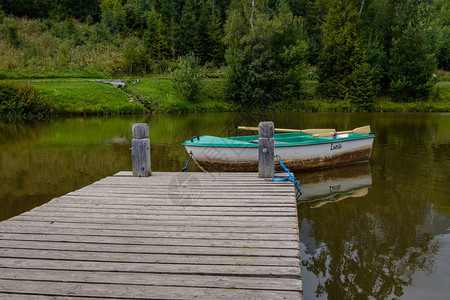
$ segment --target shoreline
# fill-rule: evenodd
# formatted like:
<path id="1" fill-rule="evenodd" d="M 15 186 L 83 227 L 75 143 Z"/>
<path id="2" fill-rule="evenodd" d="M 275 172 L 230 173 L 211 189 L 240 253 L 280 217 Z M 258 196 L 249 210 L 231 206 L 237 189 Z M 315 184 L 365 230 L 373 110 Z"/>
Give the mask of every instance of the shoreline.
<path id="1" fill-rule="evenodd" d="M 138 78 L 114 79 L 68 78 L 27 79 L 13 80 L 8 79 L 0 80 L 0 84 L 6 82 L 31 84 L 40 94 L 50 97 L 54 104 L 54 111 L 49 117 L 132 115 L 137 115 L 169 113 L 229 112 L 243 111 L 248 112 L 290 111 L 297 112 L 359 112 L 349 100 L 332 101 L 324 99 L 317 99 L 313 95 L 317 83 L 309 81 L 305 83 L 306 89 L 306 99 L 276 101 L 261 107 L 254 107 L 244 108 L 238 104 L 225 100 L 225 78 L 204 78 L 205 85 L 202 100 L 195 102 L 190 102 L 180 98 L 172 87 L 169 77 L 165 75 L 156 75 L 139 78 L 139 83 L 133 82 Z M 450 82 L 437 82 L 428 99 L 412 102 L 392 102 L 388 96 L 380 96 L 373 100 L 373 109 L 369 112 L 450 112 Z M 126 83 L 119 88 L 107 82 L 118 82 L 118 81 Z M 10 118 L 10 116 L 0 115 L 0 119 Z M 20 114 L 13 118 L 21 118 Z M 34 120 L 36 117 L 27 117 Z"/>

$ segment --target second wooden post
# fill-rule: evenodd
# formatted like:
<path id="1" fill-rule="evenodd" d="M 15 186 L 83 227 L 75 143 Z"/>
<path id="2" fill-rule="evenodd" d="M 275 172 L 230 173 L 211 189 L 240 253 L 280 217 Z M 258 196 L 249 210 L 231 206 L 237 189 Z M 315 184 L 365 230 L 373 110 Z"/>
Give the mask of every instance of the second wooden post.
<path id="1" fill-rule="evenodd" d="M 259 157 L 258 170 L 260 178 L 274 178 L 274 123 L 269 121 L 270 122 L 260 122 L 258 128 L 259 138 L 258 142 L 259 146 Z"/>
<path id="2" fill-rule="evenodd" d="M 149 129 L 148 124 L 144 123 L 135 123 L 132 127 L 132 133 L 133 137 L 132 142 L 132 168 L 133 176 L 138 177 L 146 177 L 151 175 L 151 166 L 150 145 L 150 141 L 148 137 L 149 133 Z"/>

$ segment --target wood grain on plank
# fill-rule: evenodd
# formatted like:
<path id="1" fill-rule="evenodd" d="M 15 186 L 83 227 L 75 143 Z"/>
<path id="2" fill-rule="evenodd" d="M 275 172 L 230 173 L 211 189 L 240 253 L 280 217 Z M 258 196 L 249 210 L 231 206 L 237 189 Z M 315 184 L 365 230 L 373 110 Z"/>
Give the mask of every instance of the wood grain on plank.
<path id="1" fill-rule="evenodd" d="M 194 264 L 174 264 L 152 263 L 128 262 L 80 261 L 39 259 L 31 259 L 11 258 L 5 257 L 0 260 L 0 267 L 5 268 L 22 268 L 37 269 L 60 270 L 101 271 L 120 272 L 160 273 L 183 274 L 204 274 L 227 275 L 251 276 L 255 277 L 260 276 L 270 277 L 275 276 L 286 278 L 295 278 L 300 276 L 300 266 L 260 266 L 238 265 L 216 265 Z"/>
<path id="2" fill-rule="evenodd" d="M 215 232 L 211 233 L 195 232 L 179 232 L 167 231 L 163 232 L 159 231 L 139 230 L 132 230 L 126 231 L 100 228 L 94 229 L 78 228 L 80 229 L 68 228 L 46 228 L 7 226 L 0 224 L 0 233 L 19 234 L 47 235 L 50 234 L 65 235 L 88 236 L 104 236 L 127 237 L 156 238 L 196 239 L 231 240 L 245 240 L 282 241 L 297 241 L 299 240 L 298 236 L 290 234 L 277 234 L 255 233 L 229 233 Z"/>
<path id="3" fill-rule="evenodd" d="M 232 276 L 217 276 L 169 274 L 148 274 L 143 277 L 141 273 L 123 272 L 116 272 L 113 277 L 110 272 L 92 272 L 80 271 L 25 269 L 14 269 L 0 268 L 0 278 L 9 278 L 25 280 L 40 280 L 88 283 L 94 280 L 99 283 L 128 284 L 138 284 L 150 286 L 175 286 L 198 287 L 208 287 L 225 288 L 233 286 L 238 289 L 277 290 L 288 290 L 297 291 L 301 286 L 301 279 L 279 278 L 250 277 Z"/>
<path id="4" fill-rule="evenodd" d="M 302 290 L 299 251 L 299 238 L 295 194 L 292 184 L 284 182 L 276 183 L 257 178 L 256 173 L 186 173 L 154 172 L 151 177 L 141 178 L 131 177 L 131 172 L 119 172 L 116 176 L 104 178 L 88 186 L 54 199 L 40 207 L 0 223 L 0 299 L 66 299 L 112 298 L 123 299 L 191 299 L 195 298 L 248 299 L 302 299 Z"/>
<path id="5" fill-rule="evenodd" d="M 155 263 L 176 264 L 193 264 L 216 265 L 238 265 L 261 266 L 288 266 L 295 267 L 298 262 L 298 258 L 294 257 L 266 257 L 231 256 L 223 255 L 198 255 L 176 254 L 164 254 L 134 253 L 106 252 L 72 251 L 74 250 L 51 250 L 31 249 L 9 248 L 0 248 L 0 257 L 34 259 L 54 259 L 80 261 L 86 261 L 125 262 Z"/>
<path id="6" fill-rule="evenodd" d="M 175 254 L 198 255 L 225 256 L 223 255 L 250 257 L 256 256 L 273 257 L 299 257 L 299 249 L 281 249 L 237 247 L 214 247 L 198 246 L 194 247 L 188 246 L 164 246 L 142 245 L 106 244 L 92 244 L 72 242 L 42 241 L 28 241 L 6 240 L 0 240 L 0 248 L 8 248 L 55 250 L 85 251 L 98 252 L 136 253 L 159 254 Z"/>
<path id="7" fill-rule="evenodd" d="M 20 291 L 23 294 L 33 294 L 51 296 L 55 296 L 96 297 L 123 299 L 225 299 L 299 299 L 301 296 L 300 292 L 292 291 L 251 290 L 243 289 L 237 289 L 231 286 L 226 288 L 201 288 L 179 287 L 165 287 L 138 285 L 132 285 L 128 286 L 112 284 L 99 284 L 101 283 L 85 284 L 61 282 L 57 284 L 53 282 L 41 281 L 7 280 L 0 279 L 0 292 L 9 293 Z"/>
<path id="8" fill-rule="evenodd" d="M 195 227 L 180 225 L 162 225 L 152 226 L 132 224 L 108 224 L 108 226 L 106 227 L 92 219 L 90 223 L 71 223 L 70 221 L 66 222 L 39 221 L 31 219 L 24 221 L 20 221 L 15 218 L 13 218 L 0 223 L 0 227 L 28 228 L 31 227 L 56 228 L 77 229 L 86 229 L 103 230 L 106 228 L 110 230 L 120 230 L 124 232 L 133 231 L 171 232 L 186 232 L 209 233 L 245 233 L 268 234 L 293 234 L 298 237 L 296 226 L 284 227 L 264 228 L 263 233 L 260 227 L 223 227 L 201 226 L 195 226 Z"/>

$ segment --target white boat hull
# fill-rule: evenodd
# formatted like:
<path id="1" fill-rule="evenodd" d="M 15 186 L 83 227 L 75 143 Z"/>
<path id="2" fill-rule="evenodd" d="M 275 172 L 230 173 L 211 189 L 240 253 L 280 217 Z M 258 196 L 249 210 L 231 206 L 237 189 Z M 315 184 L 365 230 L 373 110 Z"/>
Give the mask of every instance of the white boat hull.
<path id="1" fill-rule="evenodd" d="M 279 146 L 275 145 L 275 155 L 279 156 L 281 161 L 291 170 L 302 170 L 328 168 L 340 165 L 344 165 L 359 162 L 368 161 L 370 157 L 374 137 L 360 139 L 337 141 L 328 143 L 288 146 Z M 257 171 L 258 167 L 258 147 L 224 147 L 202 146 L 185 145 L 187 152 L 192 154 L 193 158 L 199 167 L 205 171 L 213 172 L 246 171 Z"/>

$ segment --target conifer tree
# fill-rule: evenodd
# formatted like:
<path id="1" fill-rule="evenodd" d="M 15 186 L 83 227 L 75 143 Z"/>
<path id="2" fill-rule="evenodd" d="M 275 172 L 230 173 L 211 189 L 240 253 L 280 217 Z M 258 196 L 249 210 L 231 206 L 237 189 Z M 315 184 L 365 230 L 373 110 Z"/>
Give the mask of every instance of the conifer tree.
<path id="1" fill-rule="evenodd" d="M 207 58 L 208 39 L 207 34 L 207 30 L 209 17 L 212 10 L 213 3 L 209 0 L 206 1 L 202 0 L 198 0 L 196 3 L 196 23 L 195 27 L 194 48 L 194 54 L 200 58 L 201 63 L 205 62 Z"/>
<path id="2" fill-rule="evenodd" d="M 148 14 L 147 25 L 147 29 L 145 30 L 143 38 L 145 46 L 152 59 L 156 59 L 160 60 L 168 57 L 169 51 L 169 47 L 167 42 L 166 37 L 163 33 L 163 25 L 160 14 L 153 10 Z"/>
<path id="3" fill-rule="evenodd" d="M 196 23 L 195 4 L 196 0 L 186 0 L 186 1 L 183 7 L 182 14 L 180 22 L 180 40 L 179 38 L 180 46 L 180 55 L 186 55 L 194 50 L 194 41 L 196 37 Z"/>
<path id="4" fill-rule="evenodd" d="M 171 58 L 176 58 L 178 53 L 179 53 L 179 30 L 180 32 L 179 26 L 174 19 L 175 18 L 172 18 L 169 25 L 165 27 L 169 28 L 168 29 L 167 38 L 169 49 L 169 53 Z"/>
<path id="5" fill-rule="evenodd" d="M 361 111 L 372 111 L 373 107 L 373 101 L 379 91 L 379 87 L 376 76 L 374 76 L 373 72 L 373 68 L 367 62 L 363 62 L 358 64 L 350 76 L 347 97 L 351 102 L 356 110 Z"/>
<path id="6" fill-rule="evenodd" d="M 128 0 L 125 6 L 127 21 L 127 27 L 134 30 L 140 30 L 146 27 L 147 17 L 149 12 L 151 11 L 152 7 L 153 0 Z M 142 31 L 141 34 L 142 36 Z"/>
<path id="7" fill-rule="evenodd" d="M 356 66 L 360 61 L 362 57 L 362 52 L 360 38 L 360 21 L 357 9 L 347 0 L 337 0 L 330 9 L 327 16 L 323 27 L 325 34 L 325 43 L 324 48 L 320 56 L 318 66 L 319 86 L 318 91 L 325 97 L 344 99 L 347 94 L 350 81 L 350 77 Z"/>
<path id="8" fill-rule="evenodd" d="M 220 63 L 224 60 L 223 40 L 223 36 L 220 23 L 216 14 L 215 9 L 212 9 L 208 22 L 206 33 L 207 40 L 206 41 L 206 60 L 211 61 L 216 63 Z"/>

